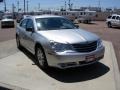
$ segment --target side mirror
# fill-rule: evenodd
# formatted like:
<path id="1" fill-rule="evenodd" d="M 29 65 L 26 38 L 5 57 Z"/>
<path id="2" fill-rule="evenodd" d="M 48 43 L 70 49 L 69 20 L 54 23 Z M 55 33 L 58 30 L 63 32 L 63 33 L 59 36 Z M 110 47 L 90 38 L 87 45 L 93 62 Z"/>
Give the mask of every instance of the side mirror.
<path id="1" fill-rule="evenodd" d="M 32 32 L 35 30 L 31 27 L 25 29 L 27 30 L 25 31 Z"/>

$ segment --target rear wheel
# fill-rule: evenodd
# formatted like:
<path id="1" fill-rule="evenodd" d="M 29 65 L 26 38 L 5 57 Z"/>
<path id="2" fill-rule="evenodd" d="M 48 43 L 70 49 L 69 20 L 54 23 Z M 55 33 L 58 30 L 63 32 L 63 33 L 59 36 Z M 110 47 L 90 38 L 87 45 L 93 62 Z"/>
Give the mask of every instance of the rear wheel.
<path id="1" fill-rule="evenodd" d="M 3 24 L 2 26 L 1 24 L 1 28 L 4 28 Z"/>
<path id="2" fill-rule="evenodd" d="M 81 20 L 79 20 L 79 23 L 81 23 Z"/>
<path id="3" fill-rule="evenodd" d="M 37 46 L 36 49 L 36 54 L 35 55 L 38 62 L 38 65 L 43 69 L 44 69 L 48 68 L 48 64 L 46 58 L 44 51 L 41 46 Z"/>

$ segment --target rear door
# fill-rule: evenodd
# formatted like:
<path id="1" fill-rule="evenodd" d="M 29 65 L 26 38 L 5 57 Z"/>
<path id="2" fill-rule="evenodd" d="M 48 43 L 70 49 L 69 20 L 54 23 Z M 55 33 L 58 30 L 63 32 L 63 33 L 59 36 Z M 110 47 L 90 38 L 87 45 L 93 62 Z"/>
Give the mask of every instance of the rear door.
<path id="1" fill-rule="evenodd" d="M 116 25 L 116 16 L 112 16 L 111 23 L 112 25 Z"/>
<path id="2" fill-rule="evenodd" d="M 119 26 L 120 26 L 120 16 L 116 16 L 116 25 Z"/>

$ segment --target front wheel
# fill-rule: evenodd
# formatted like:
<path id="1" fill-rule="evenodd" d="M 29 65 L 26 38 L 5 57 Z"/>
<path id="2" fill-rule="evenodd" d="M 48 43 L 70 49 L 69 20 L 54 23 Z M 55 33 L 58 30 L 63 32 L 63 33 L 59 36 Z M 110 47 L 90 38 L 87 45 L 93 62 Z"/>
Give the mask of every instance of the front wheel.
<path id="1" fill-rule="evenodd" d="M 40 46 L 37 46 L 36 49 L 36 54 L 35 55 L 39 65 L 42 69 L 44 69 L 48 68 L 48 64 L 46 58 L 44 51 Z"/>

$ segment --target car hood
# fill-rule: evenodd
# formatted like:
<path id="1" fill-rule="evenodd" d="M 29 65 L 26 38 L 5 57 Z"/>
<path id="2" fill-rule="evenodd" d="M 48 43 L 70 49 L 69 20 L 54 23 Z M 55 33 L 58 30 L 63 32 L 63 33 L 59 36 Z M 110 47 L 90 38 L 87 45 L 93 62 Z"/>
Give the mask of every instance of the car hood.
<path id="1" fill-rule="evenodd" d="M 15 21 L 12 19 L 3 19 L 0 21 Z"/>
<path id="2" fill-rule="evenodd" d="M 80 29 L 67 29 L 65 30 L 56 30 L 42 31 L 38 31 L 38 33 L 42 35 L 47 38 L 47 39 L 52 40 L 56 42 L 65 43 L 75 43 L 84 42 L 95 41 L 99 39 L 100 38 L 96 35 L 87 31 Z"/>

